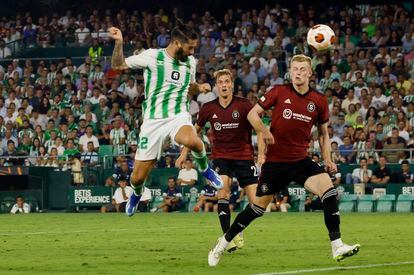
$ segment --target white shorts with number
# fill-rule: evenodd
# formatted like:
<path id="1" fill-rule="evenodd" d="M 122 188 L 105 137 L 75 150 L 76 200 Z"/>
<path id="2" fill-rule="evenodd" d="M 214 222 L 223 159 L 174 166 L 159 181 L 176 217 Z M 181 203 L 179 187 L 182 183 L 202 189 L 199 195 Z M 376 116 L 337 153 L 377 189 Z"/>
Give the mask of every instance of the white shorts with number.
<path id="1" fill-rule="evenodd" d="M 142 161 L 158 159 L 161 157 L 163 145 L 167 140 L 171 140 L 171 144 L 177 144 L 175 141 L 175 137 L 177 133 L 182 126 L 187 125 L 193 126 L 192 124 L 191 115 L 188 113 L 182 113 L 174 117 L 163 119 L 148 119 L 143 122 L 139 136 L 138 148 L 134 159 Z"/>

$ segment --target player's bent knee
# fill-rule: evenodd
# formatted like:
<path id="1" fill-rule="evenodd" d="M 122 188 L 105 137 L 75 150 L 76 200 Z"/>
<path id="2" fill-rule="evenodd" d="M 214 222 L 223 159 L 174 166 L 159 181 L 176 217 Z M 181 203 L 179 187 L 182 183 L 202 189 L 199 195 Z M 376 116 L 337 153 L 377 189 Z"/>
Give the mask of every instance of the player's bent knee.
<path id="1" fill-rule="evenodd" d="M 309 177 L 307 181 L 305 183 L 305 188 L 312 192 L 320 197 L 328 190 L 334 187 L 332 181 L 327 173 L 323 173 Z"/>

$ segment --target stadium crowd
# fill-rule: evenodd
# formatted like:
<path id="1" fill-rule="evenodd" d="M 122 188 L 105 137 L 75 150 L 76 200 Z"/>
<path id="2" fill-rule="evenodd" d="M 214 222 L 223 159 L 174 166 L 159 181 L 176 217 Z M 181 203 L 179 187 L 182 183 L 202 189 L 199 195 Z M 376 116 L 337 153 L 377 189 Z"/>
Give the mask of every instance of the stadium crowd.
<path id="1" fill-rule="evenodd" d="M 289 83 L 288 66 L 290 58 L 297 53 L 312 55 L 313 74 L 310 86 L 328 97 L 330 112 L 330 129 L 333 160 L 337 163 L 359 163 L 362 157 L 370 164 L 378 162 L 382 155 L 389 164 L 412 160 L 407 149 L 414 148 L 414 22 L 412 6 L 408 3 L 403 7 L 390 4 L 377 6 L 361 5 L 350 8 L 331 6 L 323 13 L 315 11 L 311 6 L 299 5 L 295 11 L 283 8 L 279 4 L 251 10 L 231 9 L 218 19 L 210 10 L 201 15 L 194 13 L 184 20 L 189 27 L 199 29 L 200 45 L 197 51 L 197 82 L 213 84 L 213 72 L 226 67 L 233 72 L 235 95 L 246 97 L 254 104 L 272 85 Z M 25 161 L 10 157 L 18 155 L 33 156 L 26 161 L 26 165 L 61 166 L 67 159 L 61 157 L 77 155 L 86 163 L 96 163 L 100 145 L 112 145 L 119 149 L 117 153 L 133 154 L 137 149 L 144 89 L 142 71 L 115 72 L 103 58 L 102 46 L 111 44 L 106 31 L 108 27 L 117 26 L 122 30 L 125 43 L 133 47 L 133 54 L 138 54 L 148 47 L 167 47 L 170 38 L 169 33 L 179 15 L 177 8 L 168 13 L 161 9 L 156 13 L 120 10 L 116 13 L 108 9 L 104 11 L 93 10 L 91 14 L 63 14 L 33 18 L 29 12 L 0 20 L 0 100 L 1 165 L 12 165 Z M 22 47 L 50 47 L 91 46 L 83 63 L 76 65 L 70 57 L 63 60 L 24 60 L 12 59 L 6 62 L 1 58 L 12 58 Z M 312 53 L 306 45 L 307 29 L 317 23 L 326 23 L 332 27 L 337 37 L 330 53 Z M 214 90 L 210 93 L 189 96 L 189 110 L 195 120 L 201 105 L 216 98 Z M 167 156 L 159 163 L 159 167 L 172 167 L 174 162 L 170 155 L 178 154 L 178 148 L 167 145 Z M 310 155 L 318 151 L 317 136 L 310 144 Z M 268 111 L 263 119 L 268 126 L 271 116 Z M 209 131 L 204 134 L 204 140 L 209 143 Z M 126 160 L 115 161 L 116 166 Z"/>

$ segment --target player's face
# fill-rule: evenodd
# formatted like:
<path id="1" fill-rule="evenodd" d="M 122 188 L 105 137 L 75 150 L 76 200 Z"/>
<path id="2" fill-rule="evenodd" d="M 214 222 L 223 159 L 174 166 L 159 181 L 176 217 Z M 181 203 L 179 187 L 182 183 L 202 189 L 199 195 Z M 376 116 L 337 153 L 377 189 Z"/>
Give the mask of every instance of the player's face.
<path id="1" fill-rule="evenodd" d="M 183 43 L 179 41 L 176 41 L 176 47 L 175 58 L 180 61 L 185 62 L 187 61 L 188 57 L 189 56 L 193 55 L 195 50 L 197 46 L 198 40 L 189 40 L 189 42 L 187 43 Z"/>
<path id="2" fill-rule="evenodd" d="M 233 81 L 232 81 L 230 76 L 228 75 L 222 75 L 217 79 L 216 86 L 218 91 L 219 97 L 226 98 L 232 95 L 233 91 Z"/>
<path id="3" fill-rule="evenodd" d="M 310 64 L 307 62 L 303 62 L 293 61 L 291 65 L 290 73 L 292 81 L 293 84 L 297 86 L 307 86 L 309 83 L 309 79 L 312 75 L 312 70 L 311 72 Z"/>

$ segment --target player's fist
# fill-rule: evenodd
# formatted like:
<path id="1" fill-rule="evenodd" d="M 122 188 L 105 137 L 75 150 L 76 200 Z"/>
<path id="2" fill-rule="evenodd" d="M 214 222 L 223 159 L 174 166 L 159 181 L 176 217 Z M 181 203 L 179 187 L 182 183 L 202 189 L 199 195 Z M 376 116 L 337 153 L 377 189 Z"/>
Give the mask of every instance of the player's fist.
<path id="1" fill-rule="evenodd" d="M 328 173 L 336 173 L 337 171 L 337 165 L 333 162 L 329 160 L 327 161 L 325 161 L 324 166 L 325 164 L 325 168 L 326 168 Z"/>
<path id="2" fill-rule="evenodd" d="M 261 136 L 263 140 L 266 145 L 270 144 L 274 144 L 275 141 L 273 136 L 271 132 L 267 129 L 265 129 L 262 134 Z"/>
<path id="3" fill-rule="evenodd" d="M 209 83 L 202 83 L 204 84 L 199 84 L 198 86 L 199 92 L 203 93 L 207 93 L 211 91 L 211 87 Z"/>
<path id="4" fill-rule="evenodd" d="M 181 169 L 182 169 L 186 159 L 186 156 L 184 155 L 180 155 L 175 162 L 175 167 Z"/>
<path id="5" fill-rule="evenodd" d="M 111 27 L 108 29 L 109 35 L 110 37 L 116 41 L 122 42 L 123 40 L 122 32 L 117 28 L 115 27 Z"/>

